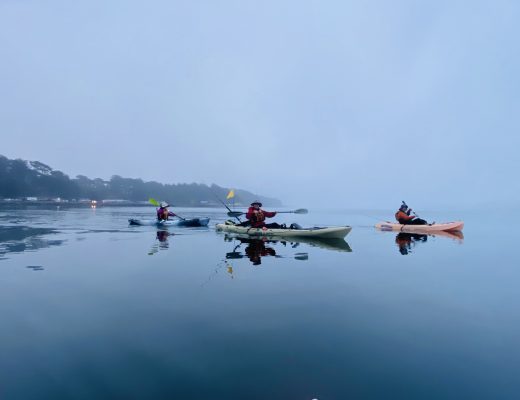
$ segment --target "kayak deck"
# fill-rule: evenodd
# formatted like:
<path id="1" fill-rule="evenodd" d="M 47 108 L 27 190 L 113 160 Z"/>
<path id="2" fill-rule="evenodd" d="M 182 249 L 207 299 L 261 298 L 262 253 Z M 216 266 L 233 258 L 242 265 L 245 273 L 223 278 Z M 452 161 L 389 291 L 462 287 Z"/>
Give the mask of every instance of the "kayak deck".
<path id="1" fill-rule="evenodd" d="M 464 221 L 458 221 L 442 223 L 436 223 L 425 225 L 405 225 L 397 223 L 390 222 L 382 222 L 375 225 L 376 228 L 385 231 L 393 231 L 425 233 L 439 232 L 444 231 L 448 232 L 451 231 L 462 231 L 464 226 Z"/>
<path id="2" fill-rule="evenodd" d="M 299 229 L 278 229 L 256 228 L 239 226 L 232 224 L 216 224 L 216 230 L 226 232 L 241 234 L 245 234 L 251 236 L 264 236 L 291 237 L 310 237 L 326 239 L 329 238 L 342 239 L 353 229 L 349 226 L 329 227 L 319 227 Z"/>

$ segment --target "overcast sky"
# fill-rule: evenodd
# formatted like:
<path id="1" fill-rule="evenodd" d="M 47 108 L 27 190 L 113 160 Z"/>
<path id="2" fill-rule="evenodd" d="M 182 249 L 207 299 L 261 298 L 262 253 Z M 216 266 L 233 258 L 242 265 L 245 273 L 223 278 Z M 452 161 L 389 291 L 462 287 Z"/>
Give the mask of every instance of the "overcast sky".
<path id="1" fill-rule="evenodd" d="M 520 141 L 520 2 L 516 1 L 291 1 L 95 1 L 0 0 L 0 155 L 41 161 L 72 175 L 108 178 L 113 174 L 167 182 L 200 182 L 247 189 L 299 206 L 368 207 L 397 206 L 402 198 L 416 206 L 457 205 L 519 201 Z"/>

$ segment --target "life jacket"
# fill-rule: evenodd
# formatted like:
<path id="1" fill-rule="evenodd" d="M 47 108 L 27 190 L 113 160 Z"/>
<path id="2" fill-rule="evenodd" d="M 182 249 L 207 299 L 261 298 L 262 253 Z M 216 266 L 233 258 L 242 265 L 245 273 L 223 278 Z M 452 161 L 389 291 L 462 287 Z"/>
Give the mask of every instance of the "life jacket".
<path id="1" fill-rule="evenodd" d="M 167 209 L 165 208 L 159 208 L 157 211 L 157 216 L 158 220 L 167 220 L 169 216 L 169 213 Z"/>
<path id="2" fill-rule="evenodd" d="M 266 218 L 264 212 L 261 210 L 257 211 L 259 212 L 253 214 L 251 219 L 253 227 L 254 226 L 262 226 Z"/>
<path id="3" fill-rule="evenodd" d="M 400 210 L 399 211 L 395 213 L 395 217 L 398 222 L 402 222 L 400 221 L 402 220 L 408 221 L 414 218 L 410 216 L 404 212 Z"/>

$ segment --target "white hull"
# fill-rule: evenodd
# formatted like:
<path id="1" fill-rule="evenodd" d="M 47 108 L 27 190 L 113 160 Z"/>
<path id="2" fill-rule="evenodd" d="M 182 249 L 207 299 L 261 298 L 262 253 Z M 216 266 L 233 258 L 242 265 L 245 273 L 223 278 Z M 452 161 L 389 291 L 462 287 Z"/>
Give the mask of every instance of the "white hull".
<path id="1" fill-rule="evenodd" d="M 216 231 L 232 232 L 230 233 L 245 234 L 251 236 L 264 236 L 289 237 L 299 237 L 320 238 L 325 239 L 329 238 L 342 239 L 353 229 L 349 226 L 300 229 L 273 229 L 257 228 L 243 227 L 234 225 L 222 224 L 216 224 Z"/>
<path id="2" fill-rule="evenodd" d="M 463 221 L 454 221 L 456 222 L 439 223 L 435 223 L 431 225 L 405 225 L 397 223 L 388 222 L 384 222 L 376 224 L 375 227 L 378 229 L 386 231 L 396 231 L 414 233 L 431 233 L 445 231 L 462 231 L 464 226 Z"/>

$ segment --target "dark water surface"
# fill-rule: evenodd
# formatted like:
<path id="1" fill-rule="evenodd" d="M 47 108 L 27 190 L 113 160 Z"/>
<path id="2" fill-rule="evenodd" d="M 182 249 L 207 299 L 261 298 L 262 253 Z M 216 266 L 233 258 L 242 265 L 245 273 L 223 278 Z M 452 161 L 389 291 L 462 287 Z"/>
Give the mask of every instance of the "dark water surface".
<path id="1" fill-rule="evenodd" d="M 271 242 L 234 239 L 214 231 L 214 223 L 227 218 L 220 209 L 177 209 L 182 216 L 211 216 L 211 227 L 160 231 L 151 227 L 128 227 L 126 218 L 151 216 L 153 208 L 120 208 L 36 210 L 0 210 L 0 399 L 13 399 L 461 399 L 516 399 L 520 397 L 520 289 L 520 264 L 513 224 L 504 226 L 474 213 L 423 215 L 441 221 L 459 217 L 467 221 L 463 237 L 429 236 L 404 236 L 372 229 L 377 218 L 390 217 L 380 212 L 312 212 L 307 215 L 279 218 L 282 223 L 296 221 L 303 225 L 325 224 L 354 226 L 346 241 L 332 244 Z"/>

